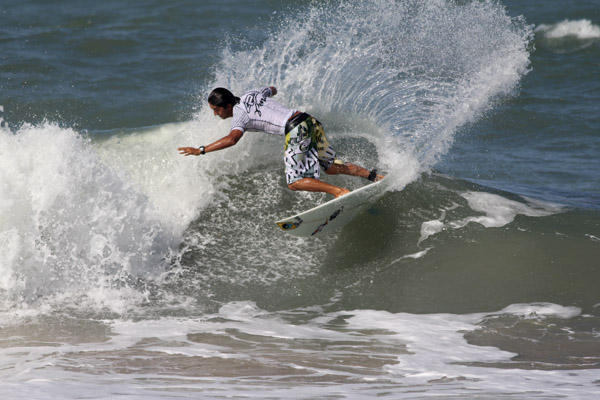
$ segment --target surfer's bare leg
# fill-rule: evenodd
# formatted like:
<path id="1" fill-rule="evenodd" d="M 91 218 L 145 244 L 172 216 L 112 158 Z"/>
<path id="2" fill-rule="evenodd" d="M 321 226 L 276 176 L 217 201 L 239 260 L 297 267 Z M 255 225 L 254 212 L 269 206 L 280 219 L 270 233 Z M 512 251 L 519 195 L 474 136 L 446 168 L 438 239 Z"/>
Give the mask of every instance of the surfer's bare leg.
<path id="1" fill-rule="evenodd" d="M 328 174 L 333 175 L 342 174 L 361 177 L 368 179 L 370 175 L 371 171 L 364 168 L 351 163 L 346 163 L 342 164 L 334 163 L 325 171 Z M 377 174 L 376 180 L 381 180 L 385 176 Z"/>
<path id="2" fill-rule="evenodd" d="M 322 192 L 330 194 L 337 198 L 349 193 L 351 192 L 344 188 L 329 184 L 320 180 L 313 178 L 303 178 L 299 180 L 288 185 L 288 188 L 292 190 L 301 190 L 315 192 Z"/>

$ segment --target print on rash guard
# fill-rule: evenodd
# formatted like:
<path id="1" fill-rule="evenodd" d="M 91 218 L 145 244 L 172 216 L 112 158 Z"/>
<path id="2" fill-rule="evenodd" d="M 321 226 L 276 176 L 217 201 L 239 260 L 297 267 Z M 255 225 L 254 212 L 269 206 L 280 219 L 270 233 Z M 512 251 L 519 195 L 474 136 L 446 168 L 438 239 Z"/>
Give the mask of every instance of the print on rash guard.
<path id="1" fill-rule="evenodd" d="M 270 88 L 266 87 L 261 89 L 252 90 L 242 95 L 239 103 L 233 107 L 233 117 L 231 125 L 231 130 L 250 131 L 261 131 L 272 134 L 279 135 L 284 135 L 285 125 L 287 121 L 295 111 L 284 106 L 271 98 L 272 92 Z"/>

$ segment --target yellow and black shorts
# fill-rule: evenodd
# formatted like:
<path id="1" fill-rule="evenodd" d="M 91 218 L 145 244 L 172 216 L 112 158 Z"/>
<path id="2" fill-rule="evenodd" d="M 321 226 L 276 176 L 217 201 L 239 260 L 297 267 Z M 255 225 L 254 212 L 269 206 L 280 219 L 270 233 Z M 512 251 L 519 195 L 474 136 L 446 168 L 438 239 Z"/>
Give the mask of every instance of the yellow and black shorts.
<path id="1" fill-rule="evenodd" d="M 288 132 L 286 128 L 284 161 L 286 168 L 286 180 L 288 185 L 301 179 L 309 177 L 319 179 L 320 175 L 320 166 L 326 171 L 335 161 L 336 153 L 330 145 L 326 137 L 322 124 L 313 117 L 304 113 L 299 115 L 301 121 L 293 121 L 297 124 Z"/>

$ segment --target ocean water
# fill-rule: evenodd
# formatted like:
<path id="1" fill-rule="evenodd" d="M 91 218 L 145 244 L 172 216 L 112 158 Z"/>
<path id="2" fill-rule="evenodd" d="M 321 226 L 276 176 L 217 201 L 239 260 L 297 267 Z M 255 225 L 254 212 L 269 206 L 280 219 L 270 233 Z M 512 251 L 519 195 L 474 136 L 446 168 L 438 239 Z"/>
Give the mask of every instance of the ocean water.
<path id="1" fill-rule="evenodd" d="M 328 1 L 227 0 L 220 2 L 142 0 L 105 2 L 5 0 L 1 4 L 0 47 L 0 388 L 5 399 L 368 399 L 590 399 L 598 395 L 600 359 L 600 10 L 597 1 Z M 273 221 L 327 200 L 326 195 L 290 192 L 284 184 L 281 138 L 250 132 L 235 147 L 201 157 L 182 157 L 176 147 L 205 145 L 228 133 L 229 121 L 219 121 L 205 104 L 210 89 L 224 85 L 237 92 L 264 85 L 276 85 L 278 101 L 318 116 L 341 157 L 387 173 L 390 190 L 342 230 L 321 239 L 302 239 L 282 234 Z M 353 189 L 365 183 L 349 177 L 324 178 Z"/>

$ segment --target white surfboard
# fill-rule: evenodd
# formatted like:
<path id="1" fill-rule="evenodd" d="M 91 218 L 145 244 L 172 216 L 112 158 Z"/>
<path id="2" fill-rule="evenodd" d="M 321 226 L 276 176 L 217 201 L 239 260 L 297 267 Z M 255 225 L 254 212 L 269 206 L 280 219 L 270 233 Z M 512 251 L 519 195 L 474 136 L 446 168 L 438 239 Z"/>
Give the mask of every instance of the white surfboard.
<path id="1" fill-rule="evenodd" d="M 363 208 L 367 204 L 385 192 L 385 178 L 380 181 L 367 185 L 353 191 L 346 195 L 332 200 L 294 216 L 275 222 L 281 229 L 290 234 L 297 236 L 307 237 L 319 235 L 342 227 L 352 220 Z"/>

